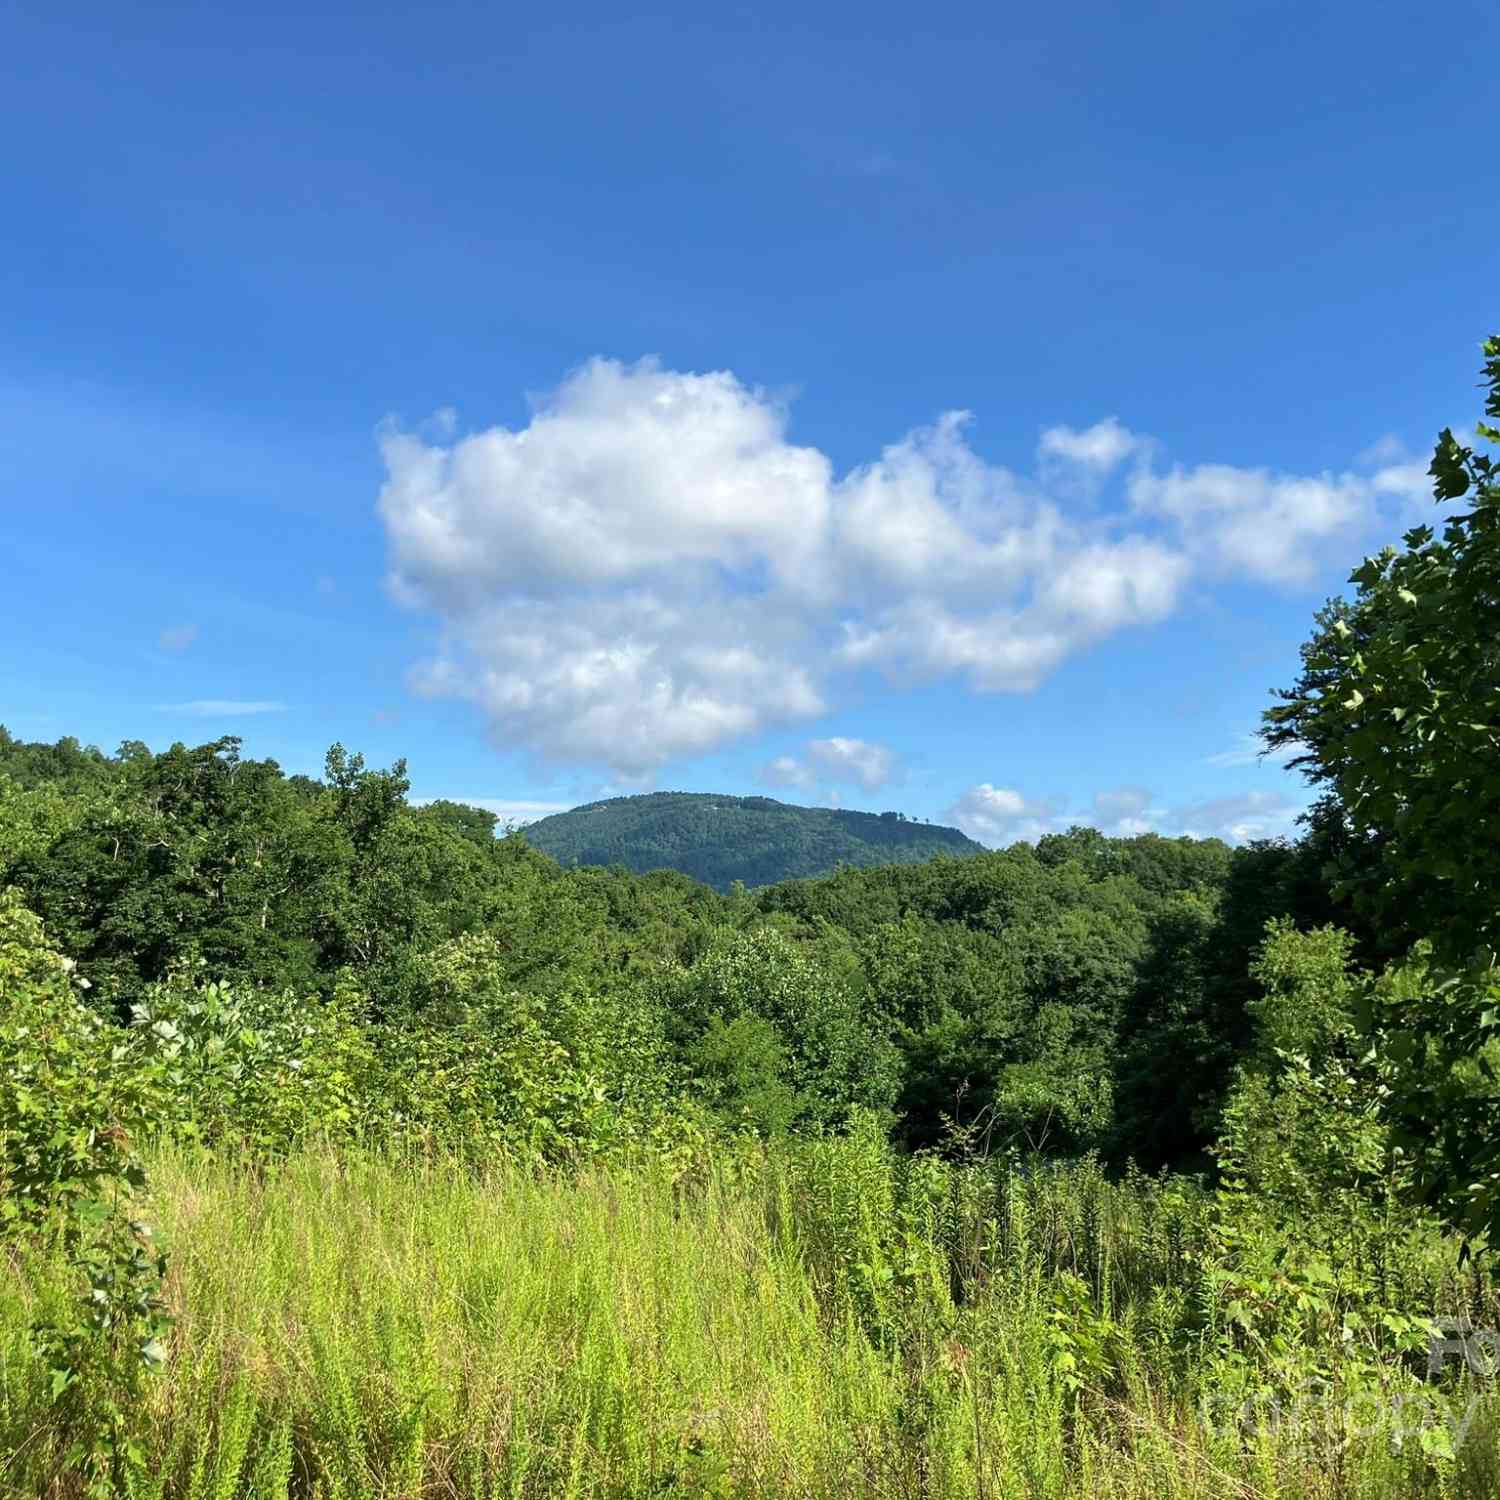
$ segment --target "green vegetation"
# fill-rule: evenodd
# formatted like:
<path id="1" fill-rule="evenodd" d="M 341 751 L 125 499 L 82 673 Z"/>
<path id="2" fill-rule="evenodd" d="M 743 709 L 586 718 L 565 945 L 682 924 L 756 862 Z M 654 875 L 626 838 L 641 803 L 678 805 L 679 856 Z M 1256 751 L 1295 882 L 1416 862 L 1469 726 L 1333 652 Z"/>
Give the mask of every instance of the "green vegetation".
<path id="1" fill-rule="evenodd" d="M 1339 1294 L 1302 1281 L 1303 1312 L 1283 1308 L 1284 1328 L 1341 1369 L 1325 1400 L 1306 1400 L 1306 1440 L 1242 1433 L 1232 1414 L 1243 1398 L 1272 1411 L 1270 1389 L 1248 1392 L 1244 1334 L 1214 1278 L 1225 1258 L 1216 1202 L 1190 1185 L 1132 1177 L 1112 1184 L 1092 1165 L 1026 1172 L 1004 1157 L 979 1166 L 901 1157 L 863 1125 L 843 1139 L 721 1149 L 697 1158 L 540 1175 L 499 1157 L 477 1173 L 448 1158 L 308 1152 L 270 1173 L 244 1162 L 169 1151 L 154 1161 L 154 1188 L 173 1247 L 170 1294 L 179 1311 L 172 1358 L 141 1399 L 142 1497 L 613 1495 L 1183 1497 L 1486 1494 L 1500 1469 L 1499 1437 L 1486 1412 L 1473 1416 L 1454 1459 L 1444 1457 L 1477 1389 L 1456 1379 L 1435 1390 L 1400 1363 L 1398 1334 L 1370 1328 L 1345 1352 Z M 41 1265 L 0 1304 L 0 1442 L 9 1494 L 43 1494 L 57 1460 L 57 1429 L 22 1355 L 28 1298 L 58 1295 Z M 1447 1272 L 1434 1242 L 1389 1267 L 1392 1295 L 1448 1311 L 1494 1306 L 1491 1284 Z M 1408 1440 L 1395 1452 L 1383 1432 L 1345 1445 L 1339 1428 L 1345 1399 L 1377 1391 L 1374 1372 L 1410 1399 Z"/>
<path id="2" fill-rule="evenodd" d="M 1439 498 L 1473 506 L 1353 575 L 1360 593 L 1320 614 L 1299 683 L 1270 715 L 1268 740 L 1297 743 L 1323 798 L 1296 844 L 1106 838 L 1086 828 L 1007 850 L 876 865 L 723 893 L 678 871 L 562 864 L 472 807 L 409 804 L 404 764 L 380 771 L 335 745 L 318 782 L 242 756 L 236 739 L 162 752 L 0 742 L 0 1497 L 31 1497 L 846 1496 L 1492 1496 L 1500 1486 L 1500 1427 L 1491 1387 L 1464 1357 L 1428 1364 L 1438 1318 L 1461 1330 L 1500 1328 L 1491 1243 L 1499 1198 L 1496 912 L 1500 740 L 1500 496 L 1488 461 L 1443 436 L 1433 468 Z M 1490 343 L 1491 415 L 1500 415 L 1500 346 Z"/>
<path id="3" fill-rule="evenodd" d="M 675 792 L 623 797 L 592 803 L 541 820 L 527 827 L 528 842 L 565 865 L 620 865 L 637 873 L 673 868 L 726 893 L 736 880 L 752 887 L 829 874 L 841 866 L 858 867 L 979 853 L 982 847 L 956 829 L 909 820 L 897 812 L 874 813 L 790 805 L 767 797 L 741 797 Z"/>
<path id="4" fill-rule="evenodd" d="M 1436 499 L 1452 504 L 1441 536 L 1423 525 L 1355 571 L 1356 599 L 1326 609 L 1305 652 L 1302 679 L 1267 716 L 1270 743 L 1306 745 L 1303 768 L 1329 792 L 1323 815 L 1355 846 L 1339 871 L 1343 886 L 1372 918 L 1416 930 L 1429 941 L 1432 963 L 1424 983 L 1388 992 L 1371 1027 L 1383 1040 L 1403 1148 L 1417 1156 L 1424 1194 L 1474 1229 L 1500 1229 L 1500 1145 L 1492 1086 L 1500 1045 L 1500 728 L 1500 467 L 1443 430 L 1432 465 Z M 1500 436 L 1500 338 L 1484 344 L 1488 399 L 1478 435 L 1494 443 Z"/>
<path id="5" fill-rule="evenodd" d="M 448 804 L 409 807 L 404 766 L 374 771 L 335 745 L 322 782 L 285 777 L 273 762 L 243 760 L 232 738 L 155 755 L 133 746 L 112 758 L 69 742 L 37 747 L 0 737 L 0 808 L 10 830 L 0 870 L 84 983 L 94 1009 L 133 1032 L 171 1026 L 189 1099 L 173 1108 L 207 1132 L 233 1090 L 260 1090 L 250 1115 L 292 1109 L 333 1060 L 344 1111 L 407 1094 L 432 1069 L 498 1067 L 500 1050 L 516 1048 L 516 1075 L 471 1084 L 488 1098 L 461 1126 L 428 1122 L 436 1136 L 496 1138 L 488 1111 L 562 1049 L 585 1090 L 603 1088 L 609 1130 L 666 1101 L 687 1099 L 726 1127 L 836 1126 L 853 1107 L 882 1109 L 905 1144 L 932 1146 L 950 1127 L 982 1124 L 993 1147 L 1100 1152 L 1119 1162 L 1202 1166 L 1233 1065 L 1249 1036 L 1250 960 L 1268 919 L 1286 914 L 1312 924 L 1335 914 L 1317 879 L 1317 850 L 1145 837 L 1113 841 L 1084 829 L 1003 851 L 861 869 L 724 896 L 676 872 L 558 866 L 521 835 L 494 839 L 485 813 Z M 299 1049 L 319 1054 L 289 1090 L 281 1072 Z M 412 1121 L 427 1107 L 414 1093 L 401 1118 Z"/>

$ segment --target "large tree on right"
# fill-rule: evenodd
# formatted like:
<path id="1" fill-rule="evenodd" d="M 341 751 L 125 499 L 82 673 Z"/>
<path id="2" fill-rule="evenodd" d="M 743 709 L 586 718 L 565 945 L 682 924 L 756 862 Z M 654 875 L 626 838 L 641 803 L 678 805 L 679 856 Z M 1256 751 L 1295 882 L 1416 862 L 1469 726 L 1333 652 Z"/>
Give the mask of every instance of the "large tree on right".
<path id="1" fill-rule="evenodd" d="M 1297 682 L 1266 715 L 1263 735 L 1270 748 L 1296 747 L 1296 763 L 1324 791 L 1321 820 L 1339 820 L 1356 855 L 1346 868 L 1347 892 L 1375 922 L 1424 938 L 1430 957 L 1402 983 L 1373 987 L 1370 1026 L 1388 1068 L 1399 1144 L 1418 1161 L 1418 1176 L 1428 1195 L 1474 1231 L 1500 1231 L 1500 886 L 1500 463 L 1443 430 L 1431 466 L 1435 501 L 1448 508 L 1440 532 L 1422 525 L 1350 575 L 1356 594 L 1321 611 Z M 1499 335 L 1483 345 L 1487 398 L 1477 437 L 1494 445 L 1500 438 L 1500 341 Z"/>

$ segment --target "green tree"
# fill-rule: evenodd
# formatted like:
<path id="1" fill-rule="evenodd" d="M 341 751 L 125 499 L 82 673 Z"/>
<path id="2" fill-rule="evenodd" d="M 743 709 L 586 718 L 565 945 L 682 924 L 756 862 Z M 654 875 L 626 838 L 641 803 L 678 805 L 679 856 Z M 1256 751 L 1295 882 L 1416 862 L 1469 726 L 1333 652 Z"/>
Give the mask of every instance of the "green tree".
<path id="1" fill-rule="evenodd" d="M 498 819 L 496 814 L 487 810 L 445 799 L 436 799 L 420 808 L 419 815 L 444 824 L 482 848 L 488 848 L 494 841 Z"/>
<path id="2" fill-rule="evenodd" d="M 1405 924 L 1414 910 L 1440 961 L 1455 967 L 1493 963 L 1500 946 L 1500 653 L 1500 478 L 1494 459 L 1464 446 L 1445 428 L 1430 467 L 1438 502 L 1464 501 L 1464 509 L 1448 515 L 1441 537 L 1425 524 L 1406 533 L 1403 550 L 1389 548 L 1354 571 L 1355 600 L 1326 610 L 1305 652 L 1302 678 L 1266 716 L 1265 738 L 1271 747 L 1305 746 L 1298 762 L 1313 781 L 1333 791 L 1352 826 L 1387 840 L 1380 887 L 1370 898 Z M 1487 415 L 1500 420 L 1500 343 L 1500 336 L 1486 342 Z M 1491 442 L 1500 441 L 1500 429 L 1481 422 L 1478 433 Z"/>
<path id="3" fill-rule="evenodd" d="M 47 819 L 39 804 L 66 782 L 40 786 L 22 799 L 31 805 L 30 835 L 10 871 L 55 938 L 123 1018 L 146 984 L 163 978 L 173 965 L 201 955 L 216 975 L 241 975 L 262 983 L 309 985 L 317 973 L 320 941 L 348 857 L 332 819 L 293 791 L 274 762 L 241 760 L 238 740 L 228 737 L 191 749 L 178 744 L 159 756 L 135 756 L 121 763 L 112 778 L 70 795 L 67 817 Z"/>
<path id="4" fill-rule="evenodd" d="M 1495 459 L 1462 444 L 1445 428 L 1431 464 L 1435 498 L 1450 508 L 1440 536 L 1426 524 L 1407 532 L 1403 546 L 1366 560 L 1352 575 L 1356 598 L 1326 609 L 1304 653 L 1301 680 L 1266 715 L 1265 739 L 1272 747 L 1303 746 L 1299 763 L 1312 781 L 1328 789 L 1353 835 L 1367 840 L 1374 860 L 1358 893 L 1372 915 L 1430 938 L 1435 968 L 1419 997 L 1391 993 L 1371 1023 L 1386 1036 L 1384 1054 L 1393 1072 L 1396 1118 L 1405 1145 L 1419 1157 L 1421 1188 L 1472 1228 L 1500 1226 L 1500 1094 L 1476 1095 L 1471 1069 L 1483 1071 L 1500 1030 L 1496 969 L 1500 943 L 1500 484 Z M 1485 343 L 1486 417 L 1500 421 L 1500 341 Z M 1500 442 L 1500 430 L 1490 420 L 1477 426 L 1481 439 Z"/>
<path id="5" fill-rule="evenodd" d="M 767 1023 L 774 1035 L 755 1027 L 757 1057 L 765 1061 L 781 1049 L 786 1061 L 785 1083 L 799 1099 L 802 1122 L 817 1125 L 840 1123 L 856 1107 L 888 1109 L 897 1096 L 899 1059 L 882 1018 L 871 1014 L 864 1000 L 843 978 L 772 926 L 760 926 L 744 933 L 724 933 L 697 963 L 671 977 L 665 985 L 665 1007 L 675 1027 L 677 1041 L 687 1056 L 701 1059 L 722 1053 L 723 1037 L 740 1035 L 732 1023 L 745 1016 Z"/>

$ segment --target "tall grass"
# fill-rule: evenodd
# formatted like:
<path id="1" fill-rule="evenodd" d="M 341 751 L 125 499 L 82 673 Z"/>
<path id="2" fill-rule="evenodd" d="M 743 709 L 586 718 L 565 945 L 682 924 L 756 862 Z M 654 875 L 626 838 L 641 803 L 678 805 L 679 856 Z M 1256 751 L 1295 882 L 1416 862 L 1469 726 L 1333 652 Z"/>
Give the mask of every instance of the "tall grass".
<path id="1" fill-rule="evenodd" d="M 1204 1270 L 1210 1206 L 1191 1186 L 1136 1178 L 1113 1184 L 1088 1164 L 1048 1171 L 903 1160 L 861 1137 L 769 1151 L 721 1152 L 684 1177 L 647 1164 L 549 1174 L 500 1163 L 480 1172 L 451 1161 L 308 1152 L 273 1169 L 166 1152 L 154 1164 L 156 1211 L 172 1243 L 173 1353 L 137 1411 L 152 1500 L 551 1496 L 1226 1497 L 1489 1495 L 1500 1489 L 1500 1431 L 1483 1408 L 1451 1462 L 1387 1431 L 1228 1429 L 1201 1417 L 1218 1333 Z M 11 1262 L 0 1303 L 0 1494 L 65 1497 L 59 1462 L 68 1442 L 22 1334 L 30 1303 L 59 1294 L 49 1265 Z M 1404 1273 L 1427 1304 L 1489 1295 L 1414 1258 Z"/>

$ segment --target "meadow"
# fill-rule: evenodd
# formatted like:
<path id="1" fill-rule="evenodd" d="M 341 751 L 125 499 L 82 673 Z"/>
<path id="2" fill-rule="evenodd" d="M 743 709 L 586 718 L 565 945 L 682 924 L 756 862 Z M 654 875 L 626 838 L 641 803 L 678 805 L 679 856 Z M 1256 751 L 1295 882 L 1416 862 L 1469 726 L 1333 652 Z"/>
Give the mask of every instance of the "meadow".
<path id="1" fill-rule="evenodd" d="M 1189 1181 L 1136 1176 L 1112 1182 L 1093 1164 L 955 1163 L 896 1156 L 871 1131 L 831 1141 L 716 1149 L 698 1158 L 549 1170 L 436 1156 L 308 1149 L 272 1166 L 165 1150 L 152 1160 L 152 1204 L 170 1249 L 171 1352 L 160 1374 L 139 1386 L 128 1418 L 145 1460 L 122 1487 L 151 1500 L 543 1496 L 1234 1497 L 1492 1495 L 1500 1483 L 1500 1433 L 1482 1383 L 1463 1373 L 1432 1386 L 1414 1356 L 1390 1350 L 1323 1386 L 1278 1387 L 1272 1361 L 1247 1384 L 1237 1330 L 1213 1289 L 1225 1259 L 1213 1196 Z M 12 1256 L 0 1310 L 0 1494 L 62 1499 L 81 1482 L 61 1462 L 71 1435 L 24 1340 L 37 1304 L 69 1295 L 56 1262 Z M 1396 1299 L 1495 1321 L 1489 1278 L 1460 1270 L 1439 1242 L 1419 1241 L 1390 1267 Z M 1325 1317 L 1302 1317 L 1310 1349 Z"/>

